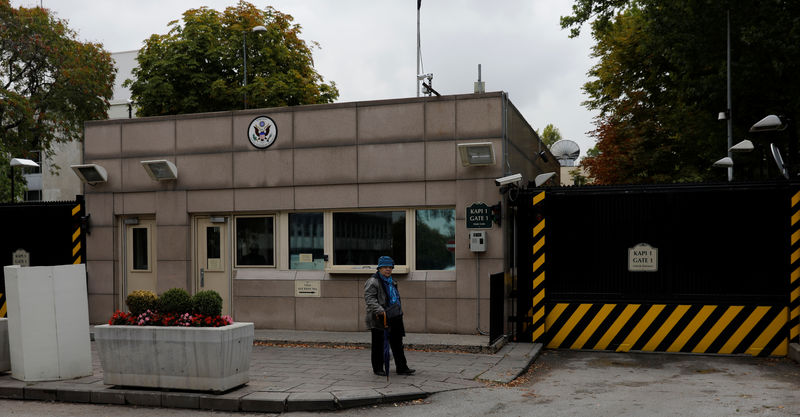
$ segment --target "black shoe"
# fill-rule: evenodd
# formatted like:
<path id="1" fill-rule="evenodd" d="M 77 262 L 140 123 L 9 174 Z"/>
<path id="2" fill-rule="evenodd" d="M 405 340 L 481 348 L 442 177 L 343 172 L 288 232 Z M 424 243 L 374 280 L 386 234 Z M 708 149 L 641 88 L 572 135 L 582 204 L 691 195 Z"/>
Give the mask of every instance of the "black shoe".
<path id="1" fill-rule="evenodd" d="M 415 370 L 410 368 L 404 368 L 406 369 L 398 370 L 397 369 L 397 374 L 402 375 L 413 375 L 415 372 Z"/>
<path id="2" fill-rule="evenodd" d="M 386 371 L 381 370 L 379 371 L 373 371 L 375 375 L 382 376 L 386 376 L 388 375 L 384 372 Z"/>

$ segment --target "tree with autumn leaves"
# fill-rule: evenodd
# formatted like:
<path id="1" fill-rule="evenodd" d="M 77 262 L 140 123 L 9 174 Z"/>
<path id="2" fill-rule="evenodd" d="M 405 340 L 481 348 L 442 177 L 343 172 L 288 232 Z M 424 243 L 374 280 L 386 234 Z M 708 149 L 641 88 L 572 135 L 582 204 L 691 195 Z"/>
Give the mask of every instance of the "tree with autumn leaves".
<path id="1" fill-rule="evenodd" d="M 731 0 L 719 2 L 704 0 L 680 0 L 665 2 L 654 0 L 574 0 L 573 14 L 562 18 L 562 27 L 571 29 L 571 35 L 576 36 L 584 23 L 590 22 L 594 39 L 593 56 L 599 60 L 589 73 L 591 80 L 583 86 L 589 98 L 584 104 L 599 113 L 593 135 L 597 140 L 596 153 L 581 160 L 598 183 L 645 183 L 725 180 L 726 171 L 711 167 L 712 162 L 727 154 L 727 132 L 725 123 L 717 120 L 718 112 L 726 110 L 726 14 L 730 10 L 731 32 L 733 144 L 748 137 L 756 143 L 756 152 L 748 156 L 736 156 L 736 177 L 742 179 L 760 179 L 776 177 L 773 165 L 763 163 L 768 141 L 781 145 L 788 163 L 800 162 L 798 147 L 800 112 L 800 25 L 800 2 L 785 0 L 762 2 Z M 790 119 L 789 129 L 782 133 L 755 135 L 748 133 L 749 126 L 769 114 L 780 114 Z"/>
<path id="2" fill-rule="evenodd" d="M 339 95 L 334 82 L 326 83 L 313 67 L 312 50 L 316 43 L 308 44 L 300 38 L 301 26 L 293 23 L 292 16 L 280 12 L 269 6 L 262 10 L 247 2 L 241 1 L 235 6 L 228 7 L 221 12 L 205 7 L 187 10 L 183 15 L 182 21 L 172 21 L 168 34 L 155 34 L 145 41 L 145 45 L 138 55 L 138 67 L 133 70 L 133 79 L 125 81 L 137 106 L 139 116 L 152 116 L 243 109 L 245 92 L 249 108 L 285 106 L 333 102 Z M 243 84 L 243 44 L 246 35 L 247 86 Z M 251 32 L 255 26 L 264 26 L 267 31 L 260 33 Z"/>
<path id="3" fill-rule="evenodd" d="M 45 157 L 54 143 L 82 139 L 83 121 L 106 118 L 116 72 L 110 54 L 99 44 L 79 41 L 75 32 L 69 29 L 66 21 L 57 18 L 44 8 L 12 8 L 8 0 L 0 0 L 0 153 L 5 160 L 15 157 L 28 157 L 32 151 L 44 151 Z M 0 201 L 9 201 L 10 186 L 8 174 L 9 163 L 2 163 L 0 170 Z M 16 183 L 23 184 L 21 169 L 14 169 Z M 18 198 L 24 191 L 20 185 L 17 193 Z"/>

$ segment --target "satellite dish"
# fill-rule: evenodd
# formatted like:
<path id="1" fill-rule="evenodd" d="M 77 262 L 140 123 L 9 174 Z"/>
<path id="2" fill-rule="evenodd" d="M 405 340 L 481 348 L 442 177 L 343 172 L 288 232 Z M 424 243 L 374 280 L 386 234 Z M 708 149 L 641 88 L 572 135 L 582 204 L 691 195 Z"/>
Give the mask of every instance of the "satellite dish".
<path id="1" fill-rule="evenodd" d="M 782 158 L 779 148 L 772 142 L 770 145 L 771 152 L 781 174 L 787 179 L 789 179 L 789 174 L 787 169 Z"/>
<path id="2" fill-rule="evenodd" d="M 551 152 L 559 162 L 561 166 L 566 166 L 570 167 L 575 166 L 575 162 L 578 158 L 580 154 L 580 149 L 578 144 L 571 140 L 559 140 L 549 147 Z"/>

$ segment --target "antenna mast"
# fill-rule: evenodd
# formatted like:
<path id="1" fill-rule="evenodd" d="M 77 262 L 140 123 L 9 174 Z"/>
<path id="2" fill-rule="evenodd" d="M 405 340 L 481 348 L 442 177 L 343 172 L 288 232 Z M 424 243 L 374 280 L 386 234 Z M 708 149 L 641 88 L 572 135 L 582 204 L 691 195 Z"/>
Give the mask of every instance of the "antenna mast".
<path id="1" fill-rule="evenodd" d="M 420 46 L 420 16 L 421 0 L 417 0 L 417 64 L 415 76 L 416 82 L 416 96 L 419 97 L 420 95 L 420 80 L 418 76 L 421 72 L 420 67 L 420 53 L 421 55 Z"/>

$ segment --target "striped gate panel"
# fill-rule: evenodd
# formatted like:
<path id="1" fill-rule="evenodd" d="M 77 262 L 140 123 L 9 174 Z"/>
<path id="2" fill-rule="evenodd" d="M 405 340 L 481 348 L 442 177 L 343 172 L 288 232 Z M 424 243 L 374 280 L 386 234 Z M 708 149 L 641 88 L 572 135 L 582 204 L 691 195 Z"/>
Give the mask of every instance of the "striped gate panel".
<path id="1" fill-rule="evenodd" d="M 532 307 L 529 313 L 531 321 L 531 342 L 540 342 L 544 336 L 546 328 L 545 323 L 545 249 L 545 218 L 537 218 L 533 227 L 532 236 L 534 243 L 532 253 L 534 261 L 532 271 L 534 279 L 532 285 Z M 533 198 L 533 206 L 535 207 L 543 202 L 545 198 L 545 193 L 541 192 Z"/>
<path id="2" fill-rule="evenodd" d="M 747 354 L 755 356 L 786 356 L 788 347 L 786 335 L 788 308 L 778 306 L 740 306 L 665 304 L 614 304 L 558 303 L 547 309 L 546 324 L 548 331 L 543 343 L 549 348 L 580 349 L 593 350 L 700 353 L 709 354 Z"/>

